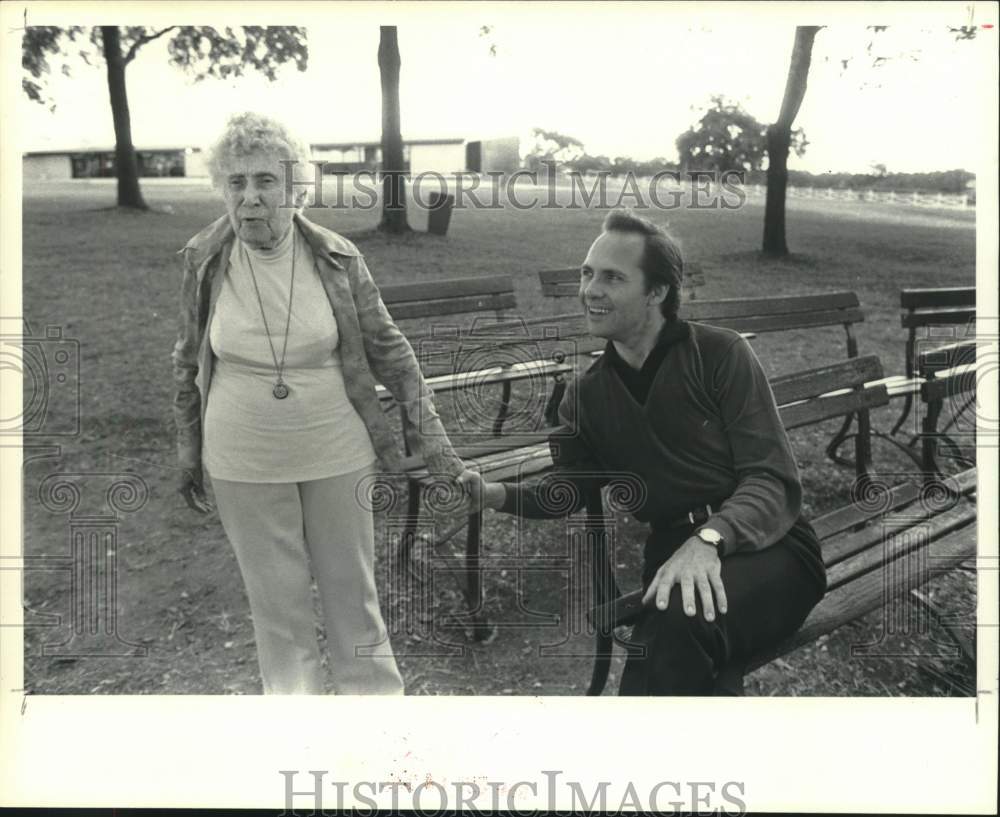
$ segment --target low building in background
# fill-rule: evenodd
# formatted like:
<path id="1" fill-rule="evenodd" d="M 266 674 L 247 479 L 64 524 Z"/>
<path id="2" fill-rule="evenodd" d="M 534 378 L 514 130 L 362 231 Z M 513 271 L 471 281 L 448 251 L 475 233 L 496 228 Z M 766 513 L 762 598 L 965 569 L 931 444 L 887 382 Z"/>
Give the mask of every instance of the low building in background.
<path id="1" fill-rule="evenodd" d="M 413 175 L 432 172 L 446 176 L 464 171 L 513 173 L 522 166 L 518 137 L 510 137 L 469 141 L 456 137 L 405 140 L 403 147 L 404 169 Z M 23 153 L 23 179 L 27 181 L 109 178 L 116 176 L 114 147 L 35 151 Z M 208 176 L 203 150 L 195 147 L 160 147 L 140 146 L 137 150 L 140 177 L 178 177 L 201 178 Z M 324 174 L 370 172 L 381 170 L 382 154 L 380 141 L 313 143 L 313 159 L 324 161 Z"/>
<path id="2" fill-rule="evenodd" d="M 520 139 L 515 137 L 496 138 L 470 141 L 465 144 L 465 169 L 470 172 L 481 173 L 514 173 L 523 166 L 520 148 Z"/>
<path id="3" fill-rule="evenodd" d="M 21 162 L 24 181 L 81 179 L 88 178 L 110 178 L 116 176 L 114 148 L 101 148 L 37 151 L 25 153 Z M 137 150 L 139 177 L 178 177 L 207 175 L 202 154 L 198 148 L 184 147 L 145 147 Z"/>

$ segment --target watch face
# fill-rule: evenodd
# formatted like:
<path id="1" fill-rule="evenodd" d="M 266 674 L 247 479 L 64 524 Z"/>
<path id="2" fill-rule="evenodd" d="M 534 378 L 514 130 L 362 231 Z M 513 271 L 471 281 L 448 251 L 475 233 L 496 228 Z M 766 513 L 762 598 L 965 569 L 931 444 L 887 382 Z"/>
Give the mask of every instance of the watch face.
<path id="1" fill-rule="evenodd" d="M 709 529 L 702 529 L 698 534 L 701 539 L 706 542 L 713 545 L 717 545 L 722 541 L 722 536 L 716 531 Z"/>

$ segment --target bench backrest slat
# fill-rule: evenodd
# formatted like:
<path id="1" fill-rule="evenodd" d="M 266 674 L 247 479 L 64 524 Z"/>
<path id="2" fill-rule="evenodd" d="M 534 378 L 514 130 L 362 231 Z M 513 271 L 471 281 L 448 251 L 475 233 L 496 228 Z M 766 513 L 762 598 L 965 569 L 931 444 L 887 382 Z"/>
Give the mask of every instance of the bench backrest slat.
<path id="1" fill-rule="evenodd" d="M 825 420 L 855 412 L 886 405 L 889 401 L 888 393 L 884 385 L 811 400 L 801 403 L 781 407 L 780 412 L 783 423 L 788 430 L 814 424 Z"/>
<path id="2" fill-rule="evenodd" d="M 928 403 L 940 401 L 959 394 L 975 393 L 977 388 L 977 368 L 969 366 L 963 371 L 944 377 L 931 379 L 921 384 L 921 399 Z"/>
<path id="3" fill-rule="evenodd" d="M 849 334 L 851 324 L 863 322 L 865 318 L 857 295 L 854 291 L 842 290 L 831 292 L 777 297 L 733 298 L 702 301 L 688 301 L 680 305 L 680 316 L 685 319 L 727 328 L 743 333 L 761 334 L 781 331 L 843 325 Z M 562 268 L 539 271 L 539 277 L 544 295 L 557 297 L 578 295 L 579 268 Z M 853 354 L 850 333 L 848 338 L 848 355 Z"/>
<path id="4" fill-rule="evenodd" d="M 580 268 L 576 267 L 563 268 L 539 271 L 539 277 L 543 295 L 547 297 L 567 297 L 577 295 L 579 290 Z"/>
<path id="5" fill-rule="evenodd" d="M 854 502 L 815 519 L 811 523 L 820 542 L 869 521 L 886 512 L 890 512 L 913 502 L 920 497 L 920 486 L 914 482 L 907 482 L 891 488 L 884 504 L 871 503 L 867 506 L 863 503 Z"/>
<path id="6" fill-rule="evenodd" d="M 889 398 L 885 385 L 865 388 L 863 384 L 883 378 L 882 366 L 877 356 L 865 356 L 814 369 L 773 378 L 771 385 L 782 420 L 787 430 L 813 424 L 838 416 L 888 404 Z"/>
<path id="7" fill-rule="evenodd" d="M 736 298 L 705 301 L 690 301 L 681 305 L 681 314 L 692 320 L 711 322 L 715 319 L 745 316 L 762 316 L 785 315 L 815 311 L 824 312 L 842 309 L 858 308 L 860 304 L 856 293 L 852 291 L 839 291 L 837 292 L 778 297 L 748 298 Z"/>
<path id="8" fill-rule="evenodd" d="M 742 332 L 759 334 L 789 330 L 832 326 L 862 322 L 865 318 L 860 308 L 806 313 L 793 313 L 760 317 L 751 315 L 727 318 L 698 318 L 697 321 Z M 687 317 L 682 308 L 681 317 Z"/>
<path id="9" fill-rule="evenodd" d="M 503 312 L 517 307 L 512 276 L 506 275 L 486 276 L 380 286 L 381 297 L 395 321 L 408 320 L 451 315 L 488 313 L 497 318 Z"/>
<path id="10" fill-rule="evenodd" d="M 394 320 L 410 320 L 420 318 L 481 312 L 493 312 L 516 308 L 516 300 L 513 294 L 502 294 L 498 295 L 475 295 L 463 297 L 428 300 L 424 301 L 386 304 Z"/>
<path id="11" fill-rule="evenodd" d="M 919 376 L 924 377 L 932 376 L 939 372 L 962 365 L 972 364 L 976 363 L 977 349 L 977 342 L 973 340 L 968 340 L 920 352 L 917 358 L 916 372 Z"/>
<path id="12" fill-rule="evenodd" d="M 771 387 L 779 406 L 819 396 L 839 389 L 854 388 L 883 377 L 883 371 L 879 358 L 874 354 L 808 370 L 779 376 L 771 379 Z"/>
<path id="13" fill-rule="evenodd" d="M 975 307 L 948 307 L 903 313 L 901 317 L 902 328 L 913 329 L 931 326 L 956 325 L 965 324 L 974 320 L 976 316 Z"/>
<path id="14" fill-rule="evenodd" d="M 443 298 L 508 294 L 514 294 L 514 285 L 512 277 L 508 275 L 492 275 L 487 276 L 429 281 L 414 283 L 384 285 L 380 287 L 381 296 L 386 305 L 433 300 L 439 300 Z"/>
<path id="15" fill-rule="evenodd" d="M 905 288 L 901 290 L 901 307 L 908 310 L 923 309 L 930 309 L 938 307 L 952 307 L 975 306 L 976 300 L 976 292 L 975 287 L 941 287 L 939 288 Z"/>

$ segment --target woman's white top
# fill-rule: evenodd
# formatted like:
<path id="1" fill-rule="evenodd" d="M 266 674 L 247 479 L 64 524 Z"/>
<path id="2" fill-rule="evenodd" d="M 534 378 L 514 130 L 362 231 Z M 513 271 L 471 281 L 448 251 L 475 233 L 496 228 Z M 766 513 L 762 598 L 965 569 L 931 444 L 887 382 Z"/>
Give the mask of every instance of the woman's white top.
<path id="1" fill-rule="evenodd" d="M 317 272 L 309 244 L 294 226 L 272 250 L 255 250 L 235 241 L 209 329 L 209 340 L 215 358 L 207 402 L 203 440 L 203 462 L 211 478 L 258 483 L 295 482 L 338 476 L 372 464 L 377 458 L 364 422 L 347 397 L 340 359 L 337 322 Z M 288 312 L 293 240 L 295 244 L 295 278 L 283 379 L 290 392 L 285 399 L 276 399 L 272 392 L 277 376 L 251 272 L 252 265 L 276 356 L 280 362 Z"/>

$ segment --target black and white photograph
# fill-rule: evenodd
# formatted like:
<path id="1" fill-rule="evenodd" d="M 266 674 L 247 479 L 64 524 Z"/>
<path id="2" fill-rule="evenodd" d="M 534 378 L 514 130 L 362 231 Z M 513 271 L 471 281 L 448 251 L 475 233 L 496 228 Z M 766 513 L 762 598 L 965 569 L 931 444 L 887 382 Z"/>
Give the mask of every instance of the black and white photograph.
<path id="1" fill-rule="evenodd" d="M 76 3 L 3 4 L 2 544 L 0 654 L 4 719 L 19 724 L 0 743 L 4 806 L 344 808 L 631 811 L 996 811 L 997 709 L 997 159 L 997 3 Z M 147 781 L 148 765 L 169 757 L 192 787 Z M 92 741 L 133 771 L 112 774 L 78 752 Z M 55 792 L 37 762 L 82 763 Z M 788 764 L 793 782 L 778 786 L 769 756 Z"/>

